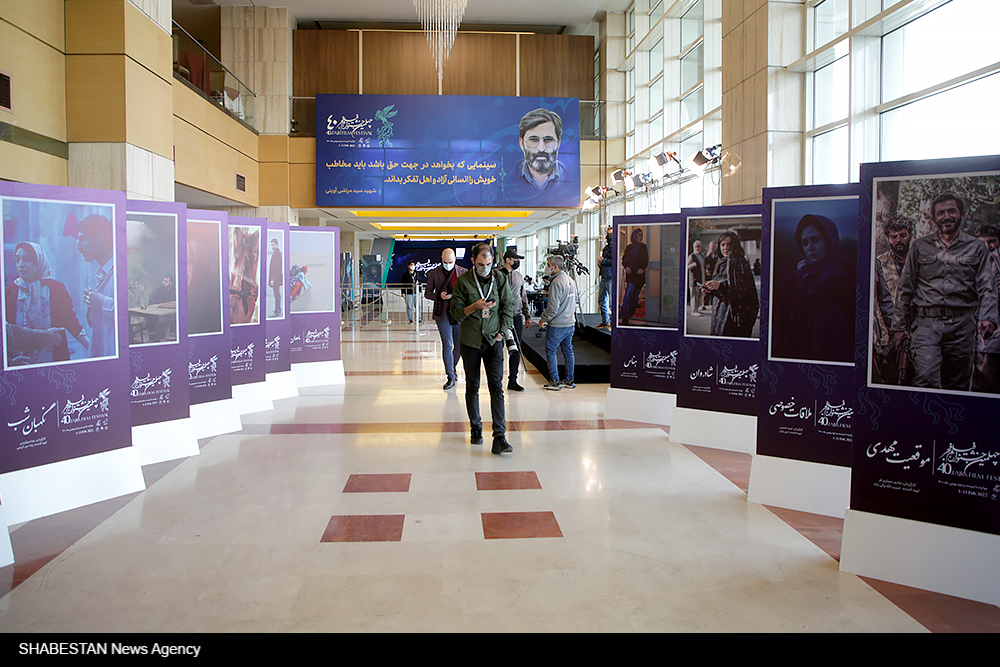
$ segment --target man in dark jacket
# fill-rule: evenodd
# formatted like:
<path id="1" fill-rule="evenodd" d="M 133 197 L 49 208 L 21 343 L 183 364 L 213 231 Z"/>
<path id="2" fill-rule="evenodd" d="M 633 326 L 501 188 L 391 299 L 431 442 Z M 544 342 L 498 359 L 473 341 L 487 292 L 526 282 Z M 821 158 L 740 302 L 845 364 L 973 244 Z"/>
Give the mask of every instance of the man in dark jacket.
<path id="1" fill-rule="evenodd" d="M 442 343 L 442 353 L 447 379 L 443 389 L 449 390 L 455 387 L 457 380 L 456 368 L 459 360 L 460 350 L 458 343 L 460 332 L 459 322 L 450 314 L 449 307 L 456 280 L 467 270 L 456 265 L 456 255 L 454 249 L 448 248 L 442 252 L 442 264 L 428 272 L 425 293 L 426 298 L 434 301 L 433 318 L 437 326 Z"/>
<path id="2" fill-rule="evenodd" d="M 611 316 L 610 303 L 613 268 L 612 245 L 612 235 L 609 231 L 606 235 L 606 243 L 603 249 L 600 264 L 600 276 L 598 296 L 598 303 L 602 318 L 602 323 L 596 328 L 601 329 L 611 329 Z"/>

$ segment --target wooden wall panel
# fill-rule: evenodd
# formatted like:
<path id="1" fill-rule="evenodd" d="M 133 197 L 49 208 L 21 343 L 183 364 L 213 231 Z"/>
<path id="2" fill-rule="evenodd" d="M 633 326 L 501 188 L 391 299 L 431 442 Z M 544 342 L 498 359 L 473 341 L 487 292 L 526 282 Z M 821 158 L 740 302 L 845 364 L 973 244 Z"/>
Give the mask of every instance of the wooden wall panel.
<path id="1" fill-rule="evenodd" d="M 126 87 L 129 97 L 126 109 L 127 126 L 126 135 L 128 143 L 141 147 L 168 159 L 173 159 L 172 112 L 172 85 L 131 59 L 125 58 Z"/>
<path id="2" fill-rule="evenodd" d="M 66 57 L 67 138 L 71 142 L 126 142 L 126 78 L 125 73 L 126 55 L 71 55 Z"/>
<path id="3" fill-rule="evenodd" d="M 0 20 L 0 69 L 11 76 L 12 112 L 0 111 L 0 121 L 61 141 L 66 141 L 66 57 L 62 52 L 18 28 Z"/>
<path id="4" fill-rule="evenodd" d="M 66 186 L 68 182 L 67 160 L 11 143 L 0 141 L 0 179 L 30 183 L 50 185 Z"/>
<path id="5" fill-rule="evenodd" d="M 442 92 L 446 95 L 516 96 L 516 79 L 517 35 L 501 33 L 467 33 L 459 32 L 457 36 L 444 72 Z"/>
<path id="6" fill-rule="evenodd" d="M 65 52 L 65 23 L 64 0 L 33 0 L 29 2 L 22 0 L 0 0 L 0 15 L 6 21 L 61 52 Z"/>
<path id="7" fill-rule="evenodd" d="M 590 101 L 594 96 L 594 41 L 592 37 L 568 35 L 522 34 L 520 38 L 520 96 L 573 97 Z"/>
<path id="8" fill-rule="evenodd" d="M 308 97 L 323 93 L 340 94 L 357 94 L 359 71 L 358 63 L 359 53 L 358 48 L 359 32 L 338 30 L 294 30 L 293 35 L 293 95 L 299 97 Z"/>
<path id="9" fill-rule="evenodd" d="M 434 95 L 438 93 L 437 75 L 425 36 L 420 32 L 365 32 L 362 40 L 363 82 L 363 94 Z"/>

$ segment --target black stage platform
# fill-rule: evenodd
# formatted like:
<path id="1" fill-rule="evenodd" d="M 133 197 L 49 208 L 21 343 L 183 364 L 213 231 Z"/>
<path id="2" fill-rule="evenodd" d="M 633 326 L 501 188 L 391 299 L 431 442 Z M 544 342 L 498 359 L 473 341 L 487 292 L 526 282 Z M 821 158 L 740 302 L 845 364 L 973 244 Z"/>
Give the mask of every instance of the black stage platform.
<path id="1" fill-rule="evenodd" d="M 578 325 L 573 340 L 573 347 L 575 359 L 575 380 L 576 384 L 587 383 L 610 383 L 610 353 L 611 339 L 610 330 L 597 330 L 596 326 L 601 323 L 601 314 L 581 314 L 577 313 Z M 535 337 L 539 331 L 533 322 L 532 327 L 527 330 L 523 342 L 523 351 L 526 359 L 540 371 L 547 379 L 551 379 L 546 359 L 545 345 L 546 335 L 543 330 L 540 337 Z M 560 378 L 565 378 L 565 369 L 562 354 L 558 353 Z"/>

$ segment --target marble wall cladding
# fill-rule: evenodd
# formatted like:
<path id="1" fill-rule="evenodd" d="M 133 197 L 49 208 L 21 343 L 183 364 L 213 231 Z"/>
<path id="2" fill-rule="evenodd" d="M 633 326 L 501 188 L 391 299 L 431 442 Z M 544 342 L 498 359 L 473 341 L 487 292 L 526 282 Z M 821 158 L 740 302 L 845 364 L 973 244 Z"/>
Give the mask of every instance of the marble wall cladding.
<path id="1" fill-rule="evenodd" d="M 722 46 L 723 126 L 723 145 L 741 155 L 742 164 L 738 172 L 722 181 L 722 204 L 760 203 L 763 187 L 801 184 L 804 175 L 802 149 L 804 124 L 803 97 L 804 75 L 788 72 L 784 67 L 804 54 L 806 4 L 801 0 L 734 0 L 722 4 L 723 42 Z"/>
<path id="2" fill-rule="evenodd" d="M 68 186 L 124 191 L 129 198 L 162 201 L 174 201 L 174 162 L 169 159 L 129 143 L 95 142 L 75 142 L 69 144 Z"/>
<path id="3" fill-rule="evenodd" d="M 287 134 L 291 117 L 291 100 L 293 80 L 292 33 L 296 26 L 295 19 L 287 9 L 282 7 L 222 7 L 222 60 L 226 67 L 256 94 L 253 125 L 261 134 Z"/>

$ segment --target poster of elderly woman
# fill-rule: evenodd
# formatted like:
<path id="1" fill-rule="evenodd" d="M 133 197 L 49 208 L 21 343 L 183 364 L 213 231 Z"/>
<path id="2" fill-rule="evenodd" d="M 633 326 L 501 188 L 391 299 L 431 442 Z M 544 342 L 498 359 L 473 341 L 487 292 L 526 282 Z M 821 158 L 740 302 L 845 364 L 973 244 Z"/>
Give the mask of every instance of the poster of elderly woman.
<path id="1" fill-rule="evenodd" d="M 76 203 L 38 199 L 4 198 L 3 203 L 3 271 L 4 289 L 3 316 L 6 323 L 29 330 L 45 331 L 58 335 L 58 342 L 33 349 L 18 349 L 12 346 L 5 347 L 4 368 L 47 365 L 118 356 L 116 323 L 114 207 L 93 203 Z"/>
<path id="2" fill-rule="evenodd" d="M 759 272 L 753 268 L 761 256 L 760 240 L 761 236 L 759 217 L 689 217 L 688 222 L 688 247 L 693 249 L 698 242 L 704 248 L 714 245 L 714 267 L 711 277 L 697 286 L 711 304 L 710 318 L 685 308 L 685 335 L 692 336 L 738 338 L 755 340 L 759 338 Z"/>

